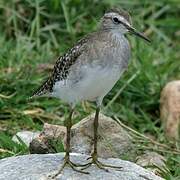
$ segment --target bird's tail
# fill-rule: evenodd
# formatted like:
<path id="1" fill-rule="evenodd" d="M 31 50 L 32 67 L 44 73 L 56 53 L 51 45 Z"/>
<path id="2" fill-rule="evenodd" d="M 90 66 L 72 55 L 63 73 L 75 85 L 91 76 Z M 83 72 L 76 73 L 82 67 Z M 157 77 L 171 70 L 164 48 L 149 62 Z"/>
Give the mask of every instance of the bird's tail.
<path id="1" fill-rule="evenodd" d="M 45 81 L 37 90 L 33 92 L 32 96 L 29 97 L 29 99 L 33 99 L 31 98 L 42 96 L 47 94 L 51 92 L 51 80 L 49 79 Z"/>

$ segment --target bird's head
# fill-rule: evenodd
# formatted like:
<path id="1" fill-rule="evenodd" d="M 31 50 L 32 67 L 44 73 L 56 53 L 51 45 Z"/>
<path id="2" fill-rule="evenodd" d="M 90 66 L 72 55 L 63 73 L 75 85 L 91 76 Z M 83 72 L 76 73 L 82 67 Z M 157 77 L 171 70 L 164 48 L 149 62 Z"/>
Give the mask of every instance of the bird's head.
<path id="1" fill-rule="evenodd" d="M 124 11 L 125 10 L 112 9 L 108 11 L 107 11 L 102 18 L 101 25 L 101 29 L 108 30 L 112 30 L 122 34 L 130 33 L 135 35 L 149 42 L 151 41 L 141 33 L 136 30 L 132 25 L 131 18 L 128 12 Z"/>

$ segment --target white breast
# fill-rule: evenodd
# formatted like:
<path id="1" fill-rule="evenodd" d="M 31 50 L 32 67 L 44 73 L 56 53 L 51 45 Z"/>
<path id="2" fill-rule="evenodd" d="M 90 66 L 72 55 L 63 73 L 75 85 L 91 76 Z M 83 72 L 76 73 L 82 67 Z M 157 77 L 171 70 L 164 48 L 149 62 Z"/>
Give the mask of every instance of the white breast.
<path id="1" fill-rule="evenodd" d="M 109 67 L 102 68 L 102 66 L 94 67 L 83 66 L 82 68 L 81 66 L 81 73 L 83 70 L 83 77 L 82 77 L 75 82 L 70 79 L 72 78 L 67 78 L 67 80 L 55 82 L 57 83 L 54 86 L 53 92 L 52 95 L 63 100 L 64 101 L 73 104 L 75 104 L 83 100 L 95 101 L 98 98 L 102 98 L 111 90 L 114 85 L 118 80 L 121 74 L 119 69 L 117 68 L 107 68 Z"/>

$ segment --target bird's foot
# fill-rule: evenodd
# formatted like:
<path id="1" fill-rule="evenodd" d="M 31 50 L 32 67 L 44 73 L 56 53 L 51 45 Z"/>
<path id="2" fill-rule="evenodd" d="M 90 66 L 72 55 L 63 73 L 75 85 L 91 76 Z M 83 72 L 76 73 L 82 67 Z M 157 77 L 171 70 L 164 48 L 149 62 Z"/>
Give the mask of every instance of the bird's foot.
<path id="1" fill-rule="evenodd" d="M 74 171 L 85 174 L 89 174 L 89 172 L 83 171 L 84 170 L 77 168 L 80 167 L 84 166 L 85 165 L 77 164 L 76 164 L 71 161 L 70 162 L 69 156 L 65 156 L 64 160 L 62 165 L 56 174 L 48 176 L 48 177 L 52 179 L 56 179 L 57 176 L 62 173 L 62 172 L 66 165 L 67 165 L 73 169 Z"/>
<path id="2" fill-rule="evenodd" d="M 85 167 L 81 168 L 81 170 L 84 170 L 88 168 L 93 164 L 95 164 L 98 168 L 102 169 L 107 172 L 109 172 L 108 168 L 113 168 L 120 171 L 121 169 L 122 171 L 122 167 L 115 166 L 107 164 L 105 164 L 99 161 L 97 157 L 97 154 L 91 154 L 93 155 L 86 160 L 92 159 L 91 160 L 89 163 L 81 165 Z"/>

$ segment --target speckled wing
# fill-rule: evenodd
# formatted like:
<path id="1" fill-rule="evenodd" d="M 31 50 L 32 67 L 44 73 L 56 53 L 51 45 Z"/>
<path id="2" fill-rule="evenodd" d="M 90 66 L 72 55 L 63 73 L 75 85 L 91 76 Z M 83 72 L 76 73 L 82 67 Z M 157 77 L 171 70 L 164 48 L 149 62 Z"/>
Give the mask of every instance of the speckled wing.
<path id="1" fill-rule="evenodd" d="M 67 78 L 69 71 L 70 67 L 74 64 L 77 59 L 83 52 L 85 48 L 86 43 L 88 38 L 86 36 L 86 38 L 79 40 L 77 44 L 66 53 L 62 56 L 59 57 L 56 62 L 54 66 L 53 72 L 52 73 L 48 79 L 32 94 L 31 98 L 36 96 L 40 96 L 51 93 L 53 91 L 53 87 L 56 82 L 59 81 L 64 80 Z"/>

